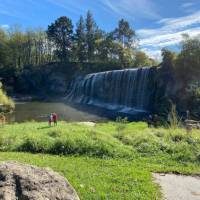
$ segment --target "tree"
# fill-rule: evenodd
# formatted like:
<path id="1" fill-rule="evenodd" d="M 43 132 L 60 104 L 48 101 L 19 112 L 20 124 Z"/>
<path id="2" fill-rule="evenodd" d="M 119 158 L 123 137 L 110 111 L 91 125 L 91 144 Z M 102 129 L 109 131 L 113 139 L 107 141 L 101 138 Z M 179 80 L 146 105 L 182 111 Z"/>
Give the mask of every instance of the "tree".
<path id="1" fill-rule="evenodd" d="M 135 39 L 136 35 L 134 30 L 132 29 L 127 21 L 123 19 L 121 19 L 118 23 L 118 27 L 111 33 L 115 42 L 117 46 L 117 50 L 116 54 L 120 63 L 121 64 L 123 68 L 131 66 L 133 61 L 133 53 L 134 55 L 133 49 L 135 48 L 136 44 Z"/>
<path id="2" fill-rule="evenodd" d="M 132 66 L 133 65 L 134 53 L 132 49 L 126 47 L 124 48 L 121 43 L 115 43 L 115 47 L 116 53 L 118 57 L 118 61 L 122 66 L 122 68 L 128 68 Z"/>
<path id="3" fill-rule="evenodd" d="M 185 35 L 182 42 L 181 47 L 181 51 L 177 58 L 176 66 L 176 70 L 177 74 L 181 80 L 182 79 L 185 83 L 185 84 L 189 81 L 193 79 L 198 79 L 200 75 L 200 39 L 199 37 L 191 38 L 190 37 Z"/>
<path id="4" fill-rule="evenodd" d="M 95 42 L 97 34 L 97 30 L 98 30 L 97 26 L 94 20 L 91 12 L 89 11 L 87 12 L 86 21 L 86 35 L 87 51 L 87 57 L 88 61 L 91 61 L 94 57 L 95 47 L 96 49 Z"/>
<path id="5" fill-rule="evenodd" d="M 137 67 L 152 66 L 155 64 L 157 63 L 152 59 L 148 57 L 145 53 L 145 52 L 140 51 L 136 51 L 135 53 L 135 57 L 134 66 Z"/>
<path id="6" fill-rule="evenodd" d="M 71 19 L 70 19 L 65 16 L 58 18 L 55 22 L 48 26 L 47 34 L 49 39 L 55 43 L 56 47 L 56 51 L 58 55 L 58 56 L 61 60 L 63 62 L 69 61 L 69 57 L 72 45 L 73 33 L 73 27 Z"/>
<path id="7" fill-rule="evenodd" d="M 162 55 L 163 59 L 162 64 L 163 69 L 167 69 L 170 70 L 174 68 L 175 67 L 176 53 L 164 48 L 162 50 Z"/>
<path id="8" fill-rule="evenodd" d="M 77 42 L 75 49 L 76 47 L 76 53 L 78 61 L 82 63 L 83 62 L 86 60 L 87 54 L 86 56 L 87 52 L 86 46 L 87 48 L 86 39 L 86 32 L 85 28 L 86 29 L 84 20 L 82 16 L 81 16 L 77 24 L 77 27 L 75 36 L 76 44 Z"/>
<path id="9" fill-rule="evenodd" d="M 122 19 L 118 22 L 118 26 L 115 30 L 114 33 L 117 40 L 122 44 L 123 48 L 128 47 L 126 48 L 130 48 L 134 47 L 135 43 L 135 39 L 136 35 L 134 30 L 130 27 L 129 22 L 123 19 Z"/>
<path id="10" fill-rule="evenodd" d="M 111 35 L 111 34 L 107 33 L 109 34 L 105 34 L 104 37 L 100 38 L 101 39 L 96 40 L 97 50 L 98 60 L 101 62 L 107 62 L 114 61 L 114 53 L 115 55 L 114 49 L 115 43 L 114 45 L 113 39 Z"/>
<path id="11" fill-rule="evenodd" d="M 10 29 L 9 38 L 10 36 L 9 42 L 9 46 L 12 52 L 11 51 L 12 58 L 12 62 L 15 67 L 16 68 L 18 72 L 22 70 L 25 62 L 24 54 L 23 54 L 26 41 L 26 37 L 24 33 L 22 31 L 20 26 L 16 25 Z"/>
<path id="12" fill-rule="evenodd" d="M 11 51 L 8 45 L 8 39 L 7 35 L 4 30 L 0 29 L 0 67 L 4 67 L 9 65 L 11 63 L 11 59 L 10 55 Z"/>

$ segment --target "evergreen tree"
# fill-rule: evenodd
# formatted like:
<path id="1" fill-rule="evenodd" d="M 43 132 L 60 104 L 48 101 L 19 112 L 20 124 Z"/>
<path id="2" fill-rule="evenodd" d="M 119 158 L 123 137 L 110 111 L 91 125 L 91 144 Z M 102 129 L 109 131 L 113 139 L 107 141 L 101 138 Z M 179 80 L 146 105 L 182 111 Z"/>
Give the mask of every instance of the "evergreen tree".
<path id="1" fill-rule="evenodd" d="M 47 34 L 49 39 L 55 43 L 57 49 L 56 50 L 58 57 L 64 62 L 69 61 L 69 57 L 72 45 L 73 35 L 73 27 L 71 19 L 70 19 L 65 16 L 58 18 L 55 22 L 48 26 Z"/>
<path id="2" fill-rule="evenodd" d="M 135 37 L 136 35 L 134 30 L 130 27 L 129 22 L 123 19 L 122 19 L 118 22 L 118 26 L 115 30 L 114 33 L 117 40 L 122 44 L 123 48 L 127 47 L 128 48 L 134 47 L 135 43 Z"/>
<path id="3" fill-rule="evenodd" d="M 86 60 L 87 54 L 86 56 L 87 52 L 86 46 L 87 48 L 86 39 L 86 32 L 85 28 L 86 29 L 84 20 L 82 16 L 81 16 L 77 24 L 76 34 L 75 35 L 76 45 L 75 49 L 76 47 L 76 54 L 78 61 L 82 63 L 83 62 Z"/>
<path id="4" fill-rule="evenodd" d="M 94 20 L 91 12 L 89 11 L 87 12 L 86 21 L 86 35 L 87 51 L 87 57 L 88 61 L 89 61 L 93 60 L 94 56 L 95 49 L 96 45 L 95 47 L 95 42 L 97 30 L 97 26 Z"/>

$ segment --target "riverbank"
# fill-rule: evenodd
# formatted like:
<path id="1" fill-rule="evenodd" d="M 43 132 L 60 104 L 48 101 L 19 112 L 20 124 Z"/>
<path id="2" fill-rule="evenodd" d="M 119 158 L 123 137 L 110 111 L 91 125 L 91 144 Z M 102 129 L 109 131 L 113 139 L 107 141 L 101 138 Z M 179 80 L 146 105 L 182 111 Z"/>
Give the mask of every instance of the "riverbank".
<path id="1" fill-rule="evenodd" d="M 199 152 L 200 146 L 200 130 L 193 130 L 189 136 L 184 129 L 180 129 L 148 128 L 147 124 L 142 122 L 126 123 L 120 122 L 97 123 L 90 126 L 84 123 L 73 123 L 59 122 L 58 127 L 48 127 L 46 123 L 29 122 L 20 124 L 6 125 L 0 129 L 0 161 L 9 160 L 15 160 L 39 166 L 43 166 L 50 167 L 55 170 L 66 176 L 75 188 L 81 199 L 116 199 L 161 199 L 160 188 L 153 181 L 152 172 L 169 172 L 185 174 L 191 174 L 200 176 L 200 156 Z"/>

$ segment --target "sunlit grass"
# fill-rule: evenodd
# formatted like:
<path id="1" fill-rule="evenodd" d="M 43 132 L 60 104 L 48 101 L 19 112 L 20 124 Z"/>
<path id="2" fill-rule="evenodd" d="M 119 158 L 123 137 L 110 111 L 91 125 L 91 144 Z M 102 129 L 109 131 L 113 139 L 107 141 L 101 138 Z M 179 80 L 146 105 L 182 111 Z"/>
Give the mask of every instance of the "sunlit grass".
<path id="1" fill-rule="evenodd" d="M 136 123 L 124 123 L 124 124 L 112 122 L 104 123 L 98 123 L 93 127 L 82 124 L 74 123 L 59 122 L 58 127 L 48 127 L 47 123 L 27 122 L 27 123 L 8 125 L 4 127 L 0 128 L 0 161 L 9 160 L 15 160 L 40 166 L 50 167 L 67 177 L 79 194 L 82 199 L 110 199 L 160 199 L 159 187 L 153 184 L 151 172 L 171 172 L 187 174 L 196 174 L 200 175 L 200 130 L 194 130 L 189 134 L 183 129 L 148 128 L 147 124 L 142 122 Z M 19 151 L 28 152 L 30 153 L 19 153 Z"/>

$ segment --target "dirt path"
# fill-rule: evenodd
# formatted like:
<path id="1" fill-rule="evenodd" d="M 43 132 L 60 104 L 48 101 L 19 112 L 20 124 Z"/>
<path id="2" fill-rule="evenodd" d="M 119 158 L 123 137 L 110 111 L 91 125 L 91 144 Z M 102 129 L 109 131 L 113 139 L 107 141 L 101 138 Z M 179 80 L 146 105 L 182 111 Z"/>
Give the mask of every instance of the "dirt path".
<path id="1" fill-rule="evenodd" d="M 93 127 L 97 124 L 93 122 L 80 122 L 77 124 L 80 124 Z"/>
<path id="2" fill-rule="evenodd" d="M 153 176 L 155 178 L 155 182 L 159 184 L 161 186 L 163 194 L 166 200 L 200 200 L 200 177 L 187 176 L 171 174 L 158 174 L 154 173 Z"/>

